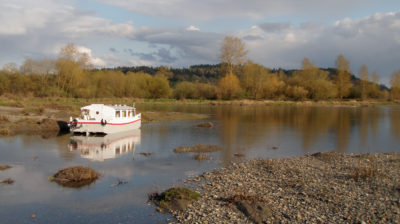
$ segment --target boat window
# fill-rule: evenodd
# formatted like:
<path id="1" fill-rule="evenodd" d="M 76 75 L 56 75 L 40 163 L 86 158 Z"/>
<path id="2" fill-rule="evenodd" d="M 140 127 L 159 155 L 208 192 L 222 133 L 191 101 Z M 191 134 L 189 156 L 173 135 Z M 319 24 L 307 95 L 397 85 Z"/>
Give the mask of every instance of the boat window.
<path id="1" fill-rule="evenodd" d="M 128 112 L 128 117 L 131 117 L 132 113 L 132 111 L 130 109 Z"/>
<path id="2" fill-rule="evenodd" d="M 97 116 L 99 113 L 99 111 L 96 111 Z"/>
<path id="3" fill-rule="evenodd" d="M 85 109 L 81 111 L 81 119 L 86 119 L 84 120 L 90 119 L 90 115 L 89 110 Z"/>
<path id="4" fill-rule="evenodd" d="M 120 111 L 116 111 L 115 117 L 120 117 Z"/>
<path id="5" fill-rule="evenodd" d="M 126 111 L 124 111 L 126 110 L 122 111 L 122 117 L 126 117 Z"/>

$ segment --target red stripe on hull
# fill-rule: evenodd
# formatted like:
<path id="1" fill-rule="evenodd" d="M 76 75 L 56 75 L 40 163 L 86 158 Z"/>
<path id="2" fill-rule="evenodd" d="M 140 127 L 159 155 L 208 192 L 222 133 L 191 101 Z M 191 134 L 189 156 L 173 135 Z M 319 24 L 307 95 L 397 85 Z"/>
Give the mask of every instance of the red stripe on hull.
<path id="1" fill-rule="evenodd" d="M 134 123 L 141 120 L 142 119 L 139 119 L 131 122 L 125 123 L 106 123 L 106 125 L 125 125 Z M 100 122 L 78 122 L 78 124 L 103 124 Z"/>

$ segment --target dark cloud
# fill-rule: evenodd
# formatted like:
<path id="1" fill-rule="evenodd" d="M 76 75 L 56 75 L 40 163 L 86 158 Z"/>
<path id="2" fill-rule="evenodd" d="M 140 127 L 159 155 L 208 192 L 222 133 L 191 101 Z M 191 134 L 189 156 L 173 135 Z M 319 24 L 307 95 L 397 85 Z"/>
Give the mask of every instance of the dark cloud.
<path id="1" fill-rule="evenodd" d="M 164 48 L 160 48 L 157 53 L 157 55 L 160 59 L 160 62 L 165 63 L 172 63 L 176 61 L 177 59 L 177 57 L 173 56 L 171 53 L 171 51 Z"/>
<path id="2" fill-rule="evenodd" d="M 281 32 L 290 28 L 291 26 L 292 25 L 288 22 L 285 22 L 281 23 L 264 23 L 257 25 L 266 32 Z"/>
<path id="3" fill-rule="evenodd" d="M 112 47 L 108 49 L 110 50 L 109 51 L 113 53 L 119 53 L 119 51 Z"/>
<path id="4" fill-rule="evenodd" d="M 155 56 L 154 57 L 154 53 L 136 53 L 132 55 L 135 56 L 139 56 L 140 59 L 143 60 L 147 61 L 156 62 L 157 60 Z"/>
<path id="5" fill-rule="evenodd" d="M 131 56 L 135 56 L 139 58 L 140 60 L 149 61 L 155 63 L 169 63 L 167 64 L 174 63 L 177 59 L 178 61 L 178 57 L 175 56 L 174 57 L 171 49 L 169 50 L 165 48 L 159 48 L 157 51 L 149 53 L 134 52 L 132 49 L 125 49 L 125 52 L 130 54 Z"/>
<path id="6" fill-rule="evenodd" d="M 157 49 L 157 51 L 150 53 L 158 60 L 154 63 L 172 63 L 178 66 L 186 66 L 191 64 L 206 63 L 218 63 L 218 53 L 219 45 L 225 35 L 216 33 L 195 31 L 190 31 L 182 29 L 141 28 L 136 30 L 130 38 L 136 41 L 140 41 L 147 44 L 151 48 Z M 148 52 L 147 55 L 142 55 L 134 54 L 143 57 L 149 57 Z"/>
<path id="7" fill-rule="evenodd" d="M 263 38 L 257 35 L 247 35 L 241 38 L 244 40 L 248 40 L 251 41 L 256 40 L 260 40 Z"/>

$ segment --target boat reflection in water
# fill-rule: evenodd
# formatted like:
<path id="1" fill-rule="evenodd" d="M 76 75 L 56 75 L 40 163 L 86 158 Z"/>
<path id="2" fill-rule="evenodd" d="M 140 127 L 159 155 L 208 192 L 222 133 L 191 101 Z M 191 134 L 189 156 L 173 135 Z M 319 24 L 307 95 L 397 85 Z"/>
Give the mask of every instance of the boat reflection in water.
<path id="1" fill-rule="evenodd" d="M 127 153 L 131 153 L 134 158 L 135 146 L 139 145 L 141 140 L 140 129 L 139 129 L 126 132 L 122 132 L 99 136 L 99 135 L 88 136 L 82 135 L 72 135 L 70 139 L 70 143 L 68 146 L 70 151 L 80 150 L 82 156 L 80 157 L 95 161 L 103 161 L 107 159 L 111 159 Z"/>

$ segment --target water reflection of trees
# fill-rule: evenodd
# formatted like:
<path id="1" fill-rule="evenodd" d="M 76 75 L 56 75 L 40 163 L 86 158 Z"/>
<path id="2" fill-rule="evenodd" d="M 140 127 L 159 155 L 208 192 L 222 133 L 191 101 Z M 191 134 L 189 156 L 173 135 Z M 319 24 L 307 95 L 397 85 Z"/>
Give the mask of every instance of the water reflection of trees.
<path id="1" fill-rule="evenodd" d="M 252 107 L 220 107 L 216 109 L 216 114 L 221 123 L 221 128 L 220 133 L 223 146 L 227 148 L 226 152 L 228 157 L 234 153 L 244 149 L 241 146 L 249 147 L 261 141 L 266 142 L 274 141 L 274 136 L 286 136 L 292 131 L 301 136 L 302 148 L 306 153 L 318 141 L 322 138 L 332 138 L 336 145 L 336 149 L 319 149 L 322 150 L 336 150 L 341 152 L 345 152 L 350 142 L 350 138 L 353 132 L 358 131 L 360 136 L 360 140 L 364 145 L 370 136 L 375 137 L 378 131 L 379 120 L 382 118 L 381 108 L 377 107 L 365 107 L 361 108 L 343 107 L 326 107 L 304 106 L 256 106 Z M 288 142 L 293 139 L 287 139 Z M 397 131 L 400 132 L 400 127 Z"/>
<path id="2" fill-rule="evenodd" d="M 396 107 L 397 108 L 391 108 L 390 112 L 391 128 L 391 132 L 394 138 L 399 138 L 400 136 L 400 108 Z"/>

